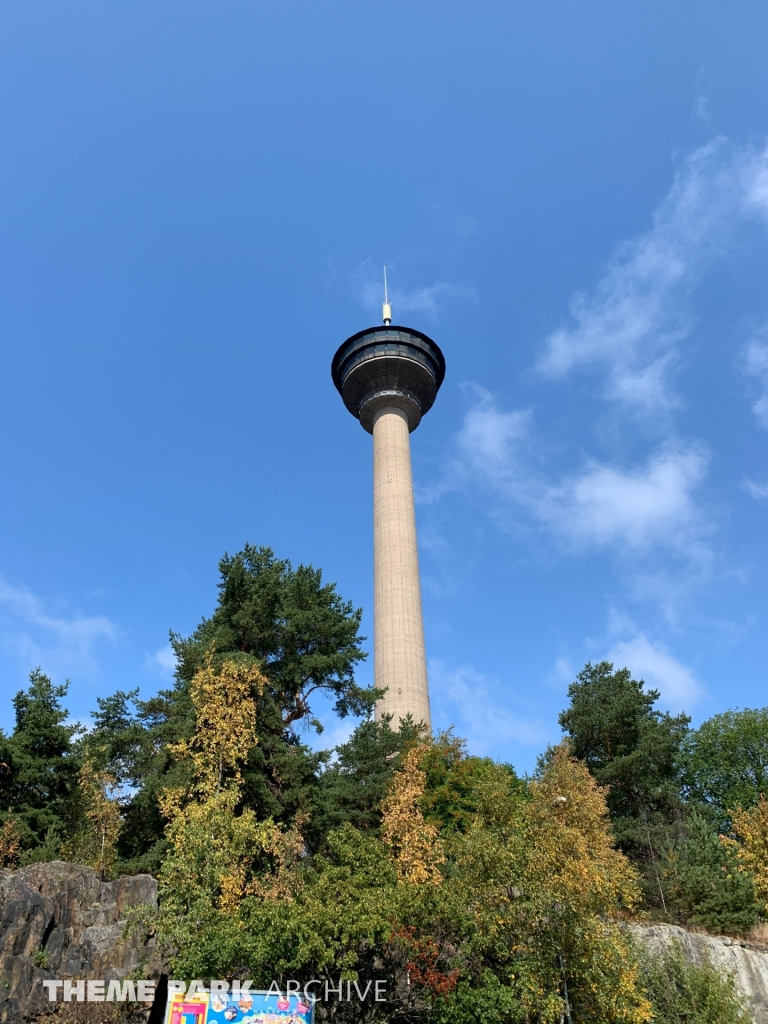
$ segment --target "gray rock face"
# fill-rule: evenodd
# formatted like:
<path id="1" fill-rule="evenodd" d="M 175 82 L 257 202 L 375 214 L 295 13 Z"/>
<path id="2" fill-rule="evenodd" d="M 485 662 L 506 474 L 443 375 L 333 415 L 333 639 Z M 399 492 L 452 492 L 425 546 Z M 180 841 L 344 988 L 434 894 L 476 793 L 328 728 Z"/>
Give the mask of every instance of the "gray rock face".
<path id="1" fill-rule="evenodd" d="M 737 990 L 751 1002 L 755 1024 L 768 1024 L 768 952 L 742 941 L 725 937 L 691 933 L 680 927 L 666 924 L 635 924 L 631 926 L 632 934 L 652 952 L 661 950 L 674 941 L 679 941 L 686 959 L 700 965 L 708 963 L 722 971 L 733 974 Z"/>
<path id="2" fill-rule="evenodd" d="M 92 868 L 55 861 L 0 872 L 0 1021 L 16 1024 L 50 1010 L 47 994 L 41 983 L 45 979 L 115 979 L 131 976 L 141 967 L 141 977 L 151 978 L 157 974 L 153 938 L 144 944 L 139 933 L 128 936 L 123 934 L 129 909 L 141 905 L 157 907 L 157 881 L 149 875 L 125 876 L 111 882 L 102 882 Z"/>

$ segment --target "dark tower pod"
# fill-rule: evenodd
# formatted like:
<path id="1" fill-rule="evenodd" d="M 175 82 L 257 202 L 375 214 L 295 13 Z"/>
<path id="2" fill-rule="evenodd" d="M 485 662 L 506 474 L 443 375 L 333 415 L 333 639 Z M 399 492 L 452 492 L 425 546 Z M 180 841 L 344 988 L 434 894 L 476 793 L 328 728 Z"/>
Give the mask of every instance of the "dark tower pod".
<path id="1" fill-rule="evenodd" d="M 337 350 L 332 363 L 333 381 L 350 413 L 359 419 L 365 430 L 373 434 L 374 413 L 383 408 L 399 408 L 406 414 L 410 432 L 417 427 L 422 417 L 432 406 L 445 375 L 445 361 L 439 346 L 423 332 L 406 327 L 385 326 L 366 329 L 348 338 Z"/>

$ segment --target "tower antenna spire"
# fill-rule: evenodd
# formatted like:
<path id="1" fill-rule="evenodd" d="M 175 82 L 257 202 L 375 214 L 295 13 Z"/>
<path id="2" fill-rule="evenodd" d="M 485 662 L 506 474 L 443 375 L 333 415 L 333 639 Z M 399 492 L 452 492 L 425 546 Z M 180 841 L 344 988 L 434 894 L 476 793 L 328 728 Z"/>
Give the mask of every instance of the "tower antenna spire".
<path id="1" fill-rule="evenodd" d="M 391 322 L 392 316 L 391 306 L 388 297 L 386 267 L 384 265 L 384 292 L 383 315 L 383 323 L 388 326 Z"/>

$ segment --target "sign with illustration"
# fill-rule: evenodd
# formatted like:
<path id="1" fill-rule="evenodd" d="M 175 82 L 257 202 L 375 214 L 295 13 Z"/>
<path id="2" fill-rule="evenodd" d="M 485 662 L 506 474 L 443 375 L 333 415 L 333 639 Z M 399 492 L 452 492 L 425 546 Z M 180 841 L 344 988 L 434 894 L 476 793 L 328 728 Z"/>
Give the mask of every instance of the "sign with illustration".
<path id="1" fill-rule="evenodd" d="M 234 992 L 228 991 L 196 991 L 192 996 L 177 992 L 169 994 L 164 1024 L 313 1024 L 313 1003 L 301 995 L 278 993 L 274 991 L 248 991 Z"/>

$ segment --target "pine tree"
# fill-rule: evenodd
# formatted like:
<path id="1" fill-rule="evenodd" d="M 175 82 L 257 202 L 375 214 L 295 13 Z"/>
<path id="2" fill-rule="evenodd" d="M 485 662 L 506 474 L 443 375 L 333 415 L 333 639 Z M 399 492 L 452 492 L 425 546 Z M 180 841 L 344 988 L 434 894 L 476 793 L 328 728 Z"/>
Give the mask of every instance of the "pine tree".
<path id="1" fill-rule="evenodd" d="M 570 706 L 558 716 L 560 724 L 570 740 L 572 754 L 582 760 L 598 783 L 608 787 L 607 800 L 617 843 L 640 869 L 646 903 L 663 908 L 664 898 L 659 877 L 660 852 L 681 832 L 684 812 L 679 775 L 679 751 L 690 721 L 686 715 L 672 716 L 655 708 L 660 692 L 646 689 L 643 680 L 634 680 L 626 667 L 615 671 L 612 663 L 602 662 L 596 665 L 587 664 L 569 688 Z"/>
<path id="2" fill-rule="evenodd" d="M 71 808 L 71 799 L 76 789 L 80 761 L 76 740 L 83 730 L 78 724 L 66 724 L 68 712 L 61 702 L 68 692 L 69 682 L 56 686 L 38 668 L 31 673 L 29 690 L 18 692 L 14 698 L 15 726 L 10 738 L 0 734 L 0 812 L 13 815 L 25 832 L 21 843 L 28 850 L 43 842 L 47 831 L 52 828 L 62 834 L 67 830 Z"/>
<path id="3" fill-rule="evenodd" d="M 756 922 L 759 910 L 752 875 L 740 870 L 734 844 L 723 843 L 712 819 L 695 809 L 688 818 L 683 836 L 666 850 L 663 865 L 668 908 L 677 915 L 680 922 L 700 925 L 713 932 L 739 933 L 749 930 Z"/>
<path id="4" fill-rule="evenodd" d="M 300 740 L 300 728 L 316 725 L 312 705 L 321 694 L 332 700 L 339 716 L 368 714 L 379 693 L 356 685 L 353 670 L 365 656 L 359 631 L 361 612 L 338 595 L 334 584 L 324 583 L 321 572 L 308 565 L 294 569 L 289 561 L 276 559 L 271 549 L 247 545 L 241 553 L 221 559 L 218 607 L 187 639 L 173 633 L 171 638 L 179 662 L 175 686 L 144 702 L 132 692 L 99 701 L 94 741 L 109 752 L 103 767 L 138 791 L 126 809 L 120 854 L 132 869 L 157 870 L 165 850 L 164 822 L 159 807 L 160 794 L 167 788 L 184 785 L 185 763 L 169 756 L 170 746 L 193 736 L 195 713 L 190 694 L 191 681 L 212 650 L 214 667 L 231 660 L 260 671 L 264 686 L 250 695 L 257 708 L 256 743 L 242 764 L 242 802 L 259 816 L 288 824 L 299 814 L 308 819 L 307 840 L 314 848 L 322 837 L 312 820 L 318 801 L 320 772 L 330 755 L 313 751 Z"/>
<path id="5" fill-rule="evenodd" d="M 385 796 L 393 771 L 399 766 L 401 754 L 405 747 L 417 738 L 418 732 L 409 715 L 398 731 L 392 730 L 389 717 L 379 721 L 367 720 L 358 725 L 348 741 L 337 748 L 335 761 L 322 773 L 314 810 L 315 826 L 314 833 L 321 840 L 331 830 L 347 822 L 365 833 L 377 833 L 381 823 L 381 804 Z"/>

